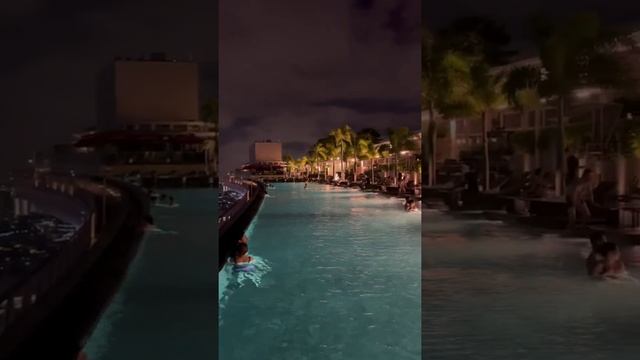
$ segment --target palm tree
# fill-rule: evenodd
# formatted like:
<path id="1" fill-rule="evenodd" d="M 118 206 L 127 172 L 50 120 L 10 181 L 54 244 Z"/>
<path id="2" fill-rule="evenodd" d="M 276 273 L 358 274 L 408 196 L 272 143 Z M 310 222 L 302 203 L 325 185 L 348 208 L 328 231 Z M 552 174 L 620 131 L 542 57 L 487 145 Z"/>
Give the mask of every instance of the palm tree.
<path id="1" fill-rule="evenodd" d="M 343 134 L 340 128 L 336 128 L 338 129 L 335 129 L 330 132 L 330 136 L 333 140 L 334 149 L 336 149 L 338 153 L 338 156 L 340 159 L 342 165 L 343 143 Z M 334 170 L 332 171 L 334 172 L 333 176 L 335 177 L 335 162 L 334 160 L 333 166 Z"/>
<path id="2" fill-rule="evenodd" d="M 436 57 L 433 51 L 434 39 L 430 32 L 424 30 L 422 40 L 422 63 L 421 96 L 421 108 L 428 111 L 429 117 L 428 124 L 422 127 L 427 129 L 425 138 L 427 146 L 425 148 L 429 156 L 428 165 L 428 185 L 431 186 L 435 184 L 435 179 L 437 156 L 436 158 L 437 127 L 435 116 L 435 102 L 438 97 L 441 87 L 436 86 L 436 77 L 435 68 L 438 67 L 436 63 Z"/>
<path id="3" fill-rule="evenodd" d="M 348 150 L 349 154 L 353 157 L 354 161 L 353 166 L 353 182 L 357 181 L 357 163 L 360 157 L 358 144 L 359 138 L 357 133 L 350 129 L 349 133 L 350 137 L 350 141 L 348 144 Z"/>
<path id="4" fill-rule="evenodd" d="M 490 190 L 490 160 L 488 135 L 489 121 L 492 112 L 505 103 L 505 99 L 502 91 L 503 81 L 502 76 L 491 74 L 488 64 L 478 60 L 471 68 L 471 85 L 469 101 L 472 107 L 473 111 L 481 117 L 484 166 L 484 187 L 485 191 Z"/>
<path id="5" fill-rule="evenodd" d="M 332 130 L 329 136 L 333 137 L 335 145 L 340 150 L 341 168 L 342 172 L 346 175 L 345 157 L 345 153 L 347 150 L 347 148 L 353 144 L 352 137 L 353 139 L 353 133 L 351 129 L 347 124 L 342 127 Z"/>
<path id="6" fill-rule="evenodd" d="M 565 141 L 565 123 L 567 99 L 573 90 L 588 84 L 601 86 L 618 85 L 625 82 L 620 63 L 615 60 L 609 46 L 621 38 L 611 37 L 603 31 L 597 14 L 591 13 L 581 13 L 557 25 L 545 18 L 539 16 L 534 24 L 543 70 L 543 80 L 540 87 L 543 96 L 551 96 L 556 97 L 558 145 L 557 152 L 558 165 L 557 170 L 562 180 L 559 192 L 563 195 L 565 186 L 566 163 L 564 159 Z"/>
<path id="7" fill-rule="evenodd" d="M 311 157 L 317 169 L 319 161 L 325 161 L 327 158 L 328 151 L 324 144 L 322 142 L 318 141 L 313 147 L 311 151 Z M 319 179 L 320 177 L 320 171 L 318 170 L 317 178 Z"/>
<path id="8" fill-rule="evenodd" d="M 394 163 L 395 167 L 394 176 L 394 184 L 398 183 L 397 182 L 398 172 L 399 154 L 404 151 L 411 149 L 410 130 L 406 127 L 402 127 L 394 129 L 389 129 L 388 133 L 391 146 L 391 151 L 394 155 Z"/>
<path id="9" fill-rule="evenodd" d="M 427 183 L 430 187 L 436 183 L 437 161 L 437 134 L 438 130 L 436 116 L 436 109 L 446 117 L 446 111 L 455 100 L 457 94 L 455 88 L 466 83 L 459 75 L 468 73 L 465 58 L 452 51 L 446 50 L 441 46 L 436 46 L 435 37 L 425 29 L 422 40 L 422 68 L 421 91 L 421 108 L 428 112 L 428 122 L 422 126 L 426 129 L 425 148 L 428 158 L 428 178 Z"/>
<path id="10" fill-rule="evenodd" d="M 309 158 L 305 155 L 296 161 L 296 163 L 298 170 L 303 170 L 306 176 L 307 171 L 307 167 L 309 164 L 310 163 Z"/>
<path id="11" fill-rule="evenodd" d="M 289 156 L 288 154 L 283 156 L 283 161 L 285 162 L 287 171 L 288 172 L 288 176 L 289 178 L 294 171 L 296 167 L 296 163 L 294 158 L 290 155 Z"/>
<path id="12" fill-rule="evenodd" d="M 339 158 L 341 150 L 340 147 L 337 147 L 334 142 L 332 136 L 331 138 L 330 136 L 329 141 L 324 142 L 324 145 L 328 159 L 331 160 L 332 168 L 332 178 L 335 178 L 336 170 L 336 159 Z"/>
<path id="13" fill-rule="evenodd" d="M 436 147 L 438 132 L 436 112 L 442 115 L 444 119 L 470 115 L 472 110 L 468 100 L 471 84 L 471 69 L 476 57 L 448 49 L 442 44 L 437 44 L 431 34 L 425 32 L 423 36 L 421 108 L 428 112 L 428 123 L 422 126 L 427 130 L 425 139 L 428 167 L 428 186 L 436 183 Z"/>
<path id="14" fill-rule="evenodd" d="M 540 97 L 538 86 L 540 79 L 540 68 L 532 66 L 523 66 L 514 68 L 510 71 L 503 85 L 502 90 L 509 104 L 521 110 L 524 116 L 534 109 L 536 113 L 533 136 L 531 143 L 525 146 L 534 152 L 535 167 L 540 166 L 540 148 L 538 145 L 538 141 L 540 134 L 540 124 L 538 116 L 542 103 Z"/>
<path id="15" fill-rule="evenodd" d="M 449 27 L 439 32 L 435 40 L 433 36 L 426 34 L 423 41 L 423 109 L 429 111 L 429 118 L 434 120 L 434 108 L 446 119 L 461 116 L 480 115 L 482 119 L 485 166 L 485 188 L 489 185 L 489 176 L 488 169 L 489 163 L 487 133 L 487 121 L 490 110 L 493 110 L 500 95 L 498 78 L 489 74 L 489 67 L 507 63 L 513 52 L 505 47 L 510 43 L 510 38 L 503 25 L 488 18 L 478 17 L 465 17 L 456 21 Z M 427 137 L 427 149 L 431 158 L 429 173 L 435 174 L 435 168 L 430 168 L 435 161 L 435 141 L 438 132 L 434 121 L 430 120 Z"/>
<path id="16" fill-rule="evenodd" d="M 369 160 L 371 172 L 371 179 L 375 178 L 374 177 L 374 159 L 378 156 L 378 152 L 375 144 L 372 139 L 365 137 L 360 137 L 357 142 L 358 156 L 357 158 L 364 160 Z"/>

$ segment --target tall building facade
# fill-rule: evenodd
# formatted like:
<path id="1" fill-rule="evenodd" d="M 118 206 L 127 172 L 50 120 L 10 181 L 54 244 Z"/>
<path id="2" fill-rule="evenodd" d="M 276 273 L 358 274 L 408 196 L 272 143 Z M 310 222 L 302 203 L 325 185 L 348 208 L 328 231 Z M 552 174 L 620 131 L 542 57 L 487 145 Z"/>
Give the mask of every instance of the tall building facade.
<path id="1" fill-rule="evenodd" d="M 200 81 L 200 68 L 198 63 L 167 58 L 163 53 L 154 53 L 147 57 L 138 59 L 118 58 L 108 67 L 98 74 L 97 105 L 98 130 L 80 134 L 75 146 L 85 151 L 99 153 L 105 165 L 105 172 L 112 174 L 146 173 L 150 176 L 182 176 L 186 174 L 202 173 L 211 174 L 217 172 L 217 158 L 216 151 L 217 129 L 215 121 L 218 115 L 201 111 L 204 101 Z"/>
<path id="2" fill-rule="evenodd" d="M 279 142 L 273 142 L 268 140 L 266 141 L 257 141 L 252 144 L 250 151 L 250 163 L 277 163 L 282 162 L 282 144 Z"/>

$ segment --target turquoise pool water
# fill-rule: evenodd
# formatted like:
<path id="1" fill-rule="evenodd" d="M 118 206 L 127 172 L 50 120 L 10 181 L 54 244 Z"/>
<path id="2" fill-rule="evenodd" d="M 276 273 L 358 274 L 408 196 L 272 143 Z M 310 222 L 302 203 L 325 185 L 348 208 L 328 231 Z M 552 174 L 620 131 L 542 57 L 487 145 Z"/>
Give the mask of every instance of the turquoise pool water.
<path id="1" fill-rule="evenodd" d="M 281 359 L 286 360 L 319 359 L 416 360 L 421 358 L 420 317 L 420 213 L 404 213 L 401 200 L 325 185 L 309 184 L 308 190 L 301 184 L 278 184 L 270 192 L 249 230 L 249 243 L 251 255 L 258 258 L 259 272 L 248 277 L 234 275 L 227 266 L 219 275 L 219 358 L 223 360 Z"/>
<path id="2" fill-rule="evenodd" d="M 209 189 L 187 189 L 164 192 L 173 195 L 179 206 L 174 208 L 154 207 L 152 213 L 158 230 L 147 233 L 136 258 L 132 263 L 122 287 L 103 316 L 85 348 L 90 360 L 117 360 L 140 359 L 168 360 L 187 359 L 216 359 L 215 336 L 216 332 L 215 273 L 217 258 L 217 191 Z"/>
<path id="3" fill-rule="evenodd" d="M 584 261 L 589 251 L 588 240 L 534 232 L 500 222 L 453 216 L 435 211 L 425 211 L 423 218 L 423 353 L 428 360 L 451 359 L 532 360 L 551 359 L 558 360 L 637 359 L 640 354 L 640 285 L 632 281 L 612 282 L 600 282 L 587 279 Z M 626 248 L 623 257 L 633 277 L 639 278 L 640 251 L 636 248 Z"/>

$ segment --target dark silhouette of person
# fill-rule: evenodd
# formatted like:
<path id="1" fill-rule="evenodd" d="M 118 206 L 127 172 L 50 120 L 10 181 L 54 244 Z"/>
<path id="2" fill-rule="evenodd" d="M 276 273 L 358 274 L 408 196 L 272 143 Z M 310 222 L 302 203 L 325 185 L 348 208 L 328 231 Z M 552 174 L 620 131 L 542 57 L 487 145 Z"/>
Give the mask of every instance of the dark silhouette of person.
<path id="1" fill-rule="evenodd" d="M 569 154 L 566 161 L 567 161 L 567 176 L 566 183 L 569 184 L 573 183 L 573 182 L 577 181 L 578 177 L 579 163 L 579 159 L 571 152 L 569 148 L 567 148 L 566 151 Z"/>

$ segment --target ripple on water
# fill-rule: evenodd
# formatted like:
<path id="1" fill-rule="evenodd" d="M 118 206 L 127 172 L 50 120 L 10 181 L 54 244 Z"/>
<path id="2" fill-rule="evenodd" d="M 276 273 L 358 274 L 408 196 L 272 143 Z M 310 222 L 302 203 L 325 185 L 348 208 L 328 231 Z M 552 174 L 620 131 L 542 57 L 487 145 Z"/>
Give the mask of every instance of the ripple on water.
<path id="1" fill-rule="evenodd" d="M 423 352 L 430 359 L 456 359 L 465 356 L 477 359 L 608 359 L 636 359 L 640 348 L 634 340 L 640 335 L 640 286 L 633 282 L 599 282 L 588 279 L 585 274 L 584 259 L 588 253 L 588 242 L 584 239 L 562 238 L 552 234 L 534 234 L 508 225 L 453 218 L 439 212 L 428 212 L 423 220 L 429 231 L 423 232 L 423 260 L 424 266 L 422 282 L 423 300 Z M 633 250 L 625 252 L 625 259 L 630 257 Z M 631 272 L 637 276 L 638 270 L 632 267 Z"/>
<path id="2" fill-rule="evenodd" d="M 311 184 L 305 191 L 302 184 L 278 184 L 276 190 L 279 197 L 266 199 L 255 221 L 250 240 L 251 252 L 267 260 L 272 268 L 261 280 L 270 282 L 269 289 L 248 285 L 231 294 L 221 314 L 224 323 L 220 328 L 220 359 L 276 358 L 281 359 L 420 359 L 420 237 L 420 217 L 403 211 L 402 202 L 354 190 Z M 239 336 L 252 328 L 251 342 Z"/>

